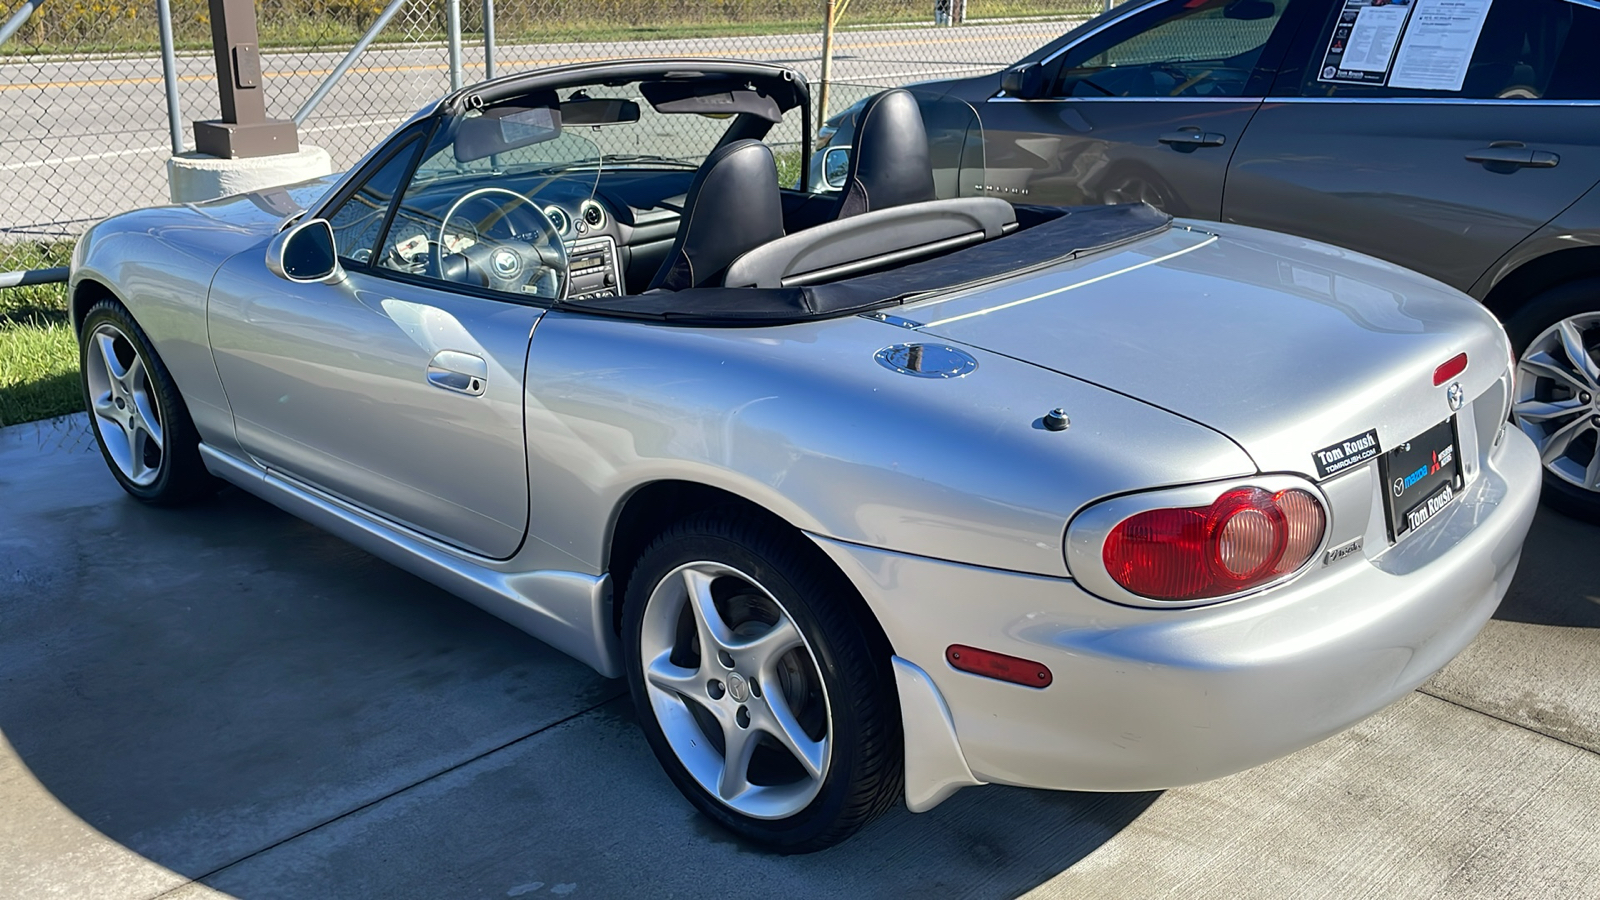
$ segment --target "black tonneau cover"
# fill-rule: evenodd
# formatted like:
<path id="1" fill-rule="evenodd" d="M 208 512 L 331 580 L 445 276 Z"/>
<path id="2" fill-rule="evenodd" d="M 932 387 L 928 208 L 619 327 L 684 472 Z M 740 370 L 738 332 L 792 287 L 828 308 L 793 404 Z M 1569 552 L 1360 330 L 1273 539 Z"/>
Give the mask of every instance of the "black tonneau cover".
<path id="1" fill-rule="evenodd" d="M 1171 217 L 1145 204 L 1067 208 L 1017 206 L 1021 229 L 1009 235 L 895 269 L 819 285 L 787 288 L 702 288 L 570 301 L 557 308 L 569 311 L 693 326 L 744 327 L 792 323 L 860 313 L 896 305 L 920 293 L 949 290 L 1048 264 L 1053 264 L 1155 233 L 1170 227 Z"/>

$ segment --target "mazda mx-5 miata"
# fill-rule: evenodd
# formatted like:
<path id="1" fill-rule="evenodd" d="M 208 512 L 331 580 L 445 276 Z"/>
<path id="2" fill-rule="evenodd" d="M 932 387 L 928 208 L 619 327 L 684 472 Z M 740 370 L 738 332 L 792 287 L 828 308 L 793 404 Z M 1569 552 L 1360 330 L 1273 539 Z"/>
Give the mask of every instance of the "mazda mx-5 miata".
<path id="1" fill-rule="evenodd" d="M 152 504 L 182 504 L 228 481 L 480 605 L 629 687 L 649 744 L 675 785 L 704 813 L 737 833 L 789 852 L 821 848 L 844 838 L 898 801 L 926 811 L 963 786 L 990 783 L 1120 792 L 1177 786 L 1240 771 L 1336 733 L 1410 691 L 1470 642 L 1508 589 L 1538 497 L 1541 463 L 1529 438 L 1507 425 L 1513 378 L 1506 335 L 1483 307 L 1443 284 L 1360 254 L 1242 226 L 1175 220 L 1144 205 L 1046 209 L 986 195 L 975 126 L 890 89 L 861 109 L 841 191 L 811 191 L 808 84 L 786 67 L 708 60 L 655 60 L 560 67 L 480 83 L 429 105 L 341 178 L 296 187 L 118 216 L 96 225 L 76 246 L 70 288 L 88 408 L 110 470 L 132 496 Z"/>

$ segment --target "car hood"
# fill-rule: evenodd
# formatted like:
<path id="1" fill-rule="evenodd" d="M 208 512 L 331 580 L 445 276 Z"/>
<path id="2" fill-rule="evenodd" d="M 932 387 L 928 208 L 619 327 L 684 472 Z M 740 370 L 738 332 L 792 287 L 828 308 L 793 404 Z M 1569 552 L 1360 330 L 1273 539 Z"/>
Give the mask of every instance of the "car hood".
<path id="1" fill-rule="evenodd" d="M 327 191 L 343 177 L 343 172 L 289 185 L 259 190 L 168 209 L 185 209 L 199 214 L 219 225 L 265 234 L 274 233 L 285 218 L 303 212 L 318 201 Z"/>
<path id="2" fill-rule="evenodd" d="M 1373 258 L 1318 243 L 1240 226 L 1181 221 L 1159 235 L 1020 278 L 910 305 L 900 313 L 926 334 L 1000 353 L 1125 394 L 1210 427 L 1237 441 L 1263 471 L 1316 472 L 1311 453 L 1375 429 L 1384 449 L 1414 437 L 1451 415 L 1448 387 L 1458 382 L 1470 400 L 1493 388 L 1508 371 L 1509 347 L 1497 321 L 1475 301 L 1443 284 Z M 1466 372 L 1435 387 L 1434 369 L 1464 351 L 1469 357 Z"/>

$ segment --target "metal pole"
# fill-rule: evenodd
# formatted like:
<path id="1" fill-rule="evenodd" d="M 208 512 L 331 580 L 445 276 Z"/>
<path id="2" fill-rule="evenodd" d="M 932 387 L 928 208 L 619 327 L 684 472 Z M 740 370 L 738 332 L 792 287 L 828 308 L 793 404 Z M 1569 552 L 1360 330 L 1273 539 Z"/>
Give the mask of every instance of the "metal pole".
<path id="1" fill-rule="evenodd" d="M 43 269 L 0 272 L 0 288 L 5 288 L 52 283 L 62 283 L 68 281 L 69 267 L 54 267 Z"/>
<path id="2" fill-rule="evenodd" d="M 483 0 L 484 56 L 484 62 L 485 80 L 495 78 L 495 59 L 496 45 L 494 0 Z"/>
<path id="3" fill-rule="evenodd" d="M 45 0 L 27 0 L 17 11 L 0 29 L 0 45 L 4 44 L 31 16 Z"/>
<path id="4" fill-rule="evenodd" d="M 462 86 L 461 49 L 460 0 L 447 0 L 447 35 L 450 84 L 452 91 L 459 90 Z"/>
<path id="5" fill-rule="evenodd" d="M 818 124 L 827 122 L 828 111 L 832 48 L 836 19 L 836 0 L 825 0 L 825 14 L 821 66 L 819 109 Z"/>
<path id="6" fill-rule="evenodd" d="M 1114 7 L 1115 0 L 1104 0 L 1103 5 L 1103 12 L 1108 12 Z"/>
<path id="7" fill-rule="evenodd" d="M 315 108 L 327 95 L 335 85 L 354 64 L 375 38 L 409 0 L 391 0 L 388 6 L 384 8 L 375 22 L 347 54 L 294 115 L 292 120 L 298 125 L 303 124 Z"/>
<path id="8" fill-rule="evenodd" d="M 162 67 L 172 152 L 175 156 L 184 152 L 183 127 L 181 116 L 170 0 L 157 0 L 157 6 Z"/>

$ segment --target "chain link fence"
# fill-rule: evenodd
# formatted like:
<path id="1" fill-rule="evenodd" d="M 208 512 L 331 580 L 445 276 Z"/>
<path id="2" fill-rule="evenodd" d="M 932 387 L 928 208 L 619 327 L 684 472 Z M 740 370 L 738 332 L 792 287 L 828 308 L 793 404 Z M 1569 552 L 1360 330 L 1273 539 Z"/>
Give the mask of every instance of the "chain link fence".
<path id="1" fill-rule="evenodd" d="M 50 247 L 117 211 L 168 201 L 165 162 L 171 152 L 155 3 L 114 0 L 47 0 L 0 50 L 0 180 L 0 272 L 61 261 Z M 783 62 L 817 80 L 821 76 L 823 0 L 502 0 L 495 4 L 496 74 L 553 64 L 624 57 L 719 56 Z M 1099 11 L 1102 0 L 834 0 L 838 9 L 831 78 L 836 84 L 885 85 L 995 70 L 1062 33 L 1074 20 Z M 301 142 L 328 149 L 337 168 L 346 167 L 419 106 L 450 89 L 447 0 L 409 0 L 301 125 Z M 260 0 L 258 14 L 268 115 L 292 118 L 385 8 L 383 0 Z M 178 96 L 186 136 L 192 120 L 217 116 L 218 103 L 206 0 L 171 0 Z M 461 4 L 462 78 L 468 83 L 483 78 L 485 63 L 483 5 L 470 0 Z M 831 105 L 836 110 L 854 99 L 844 90 Z"/>

